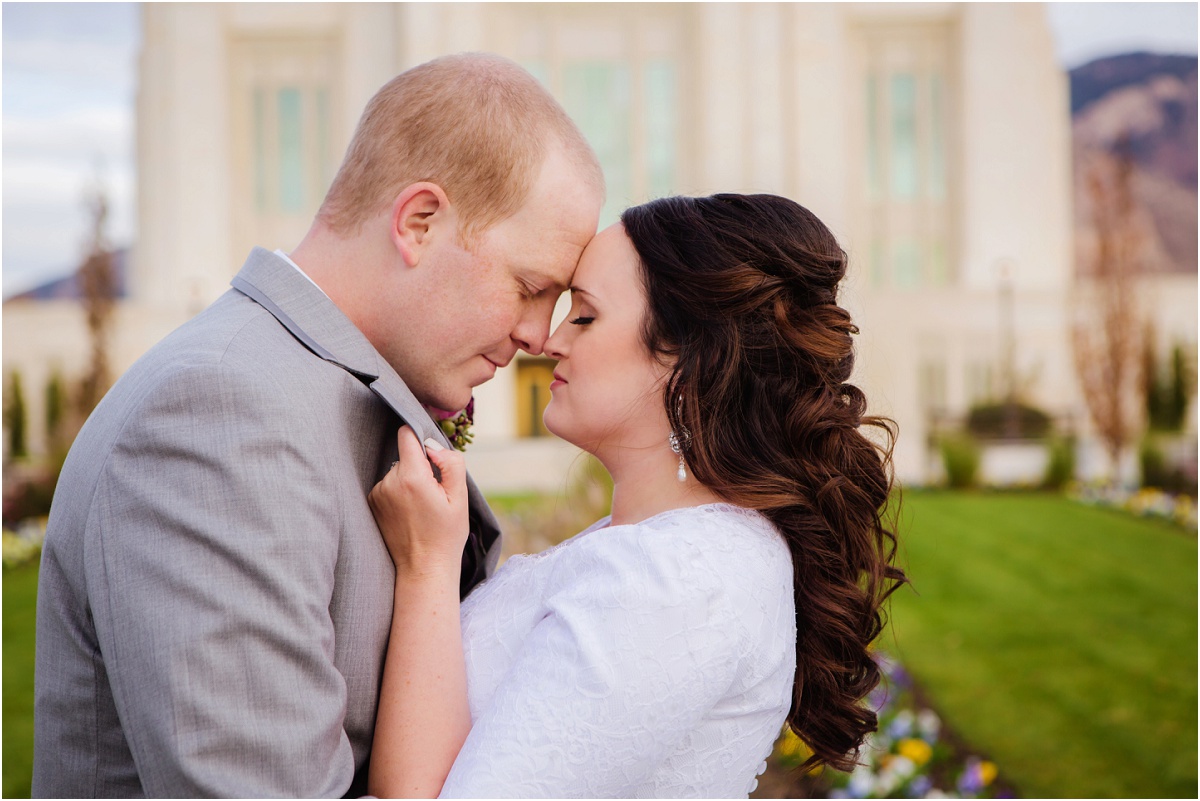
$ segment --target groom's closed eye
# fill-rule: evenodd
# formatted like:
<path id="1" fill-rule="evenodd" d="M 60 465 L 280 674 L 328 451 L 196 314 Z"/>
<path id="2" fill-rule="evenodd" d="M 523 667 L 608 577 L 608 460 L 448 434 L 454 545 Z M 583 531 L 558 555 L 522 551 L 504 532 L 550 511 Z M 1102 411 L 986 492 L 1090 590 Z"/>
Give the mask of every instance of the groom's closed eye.
<path id="1" fill-rule="evenodd" d="M 527 299 L 533 299 L 543 295 L 552 294 L 556 297 L 567 289 L 561 283 L 548 277 L 539 275 L 532 279 L 521 278 L 517 279 L 522 295 Z"/>

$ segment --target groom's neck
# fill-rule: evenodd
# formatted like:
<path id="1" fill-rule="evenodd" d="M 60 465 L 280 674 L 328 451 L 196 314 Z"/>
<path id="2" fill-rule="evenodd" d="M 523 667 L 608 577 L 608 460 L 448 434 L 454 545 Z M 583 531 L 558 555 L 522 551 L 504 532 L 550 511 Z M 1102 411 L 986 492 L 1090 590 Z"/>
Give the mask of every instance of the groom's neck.
<path id="1" fill-rule="evenodd" d="M 330 298 L 339 309 L 364 333 L 369 333 L 379 316 L 380 289 L 392 260 L 396 258 L 394 249 L 381 248 L 377 237 L 371 237 L 366 227 L 356 235 L 342 236 L 317 219 L 302 241 L 290 255 L 292 259 Z"/>

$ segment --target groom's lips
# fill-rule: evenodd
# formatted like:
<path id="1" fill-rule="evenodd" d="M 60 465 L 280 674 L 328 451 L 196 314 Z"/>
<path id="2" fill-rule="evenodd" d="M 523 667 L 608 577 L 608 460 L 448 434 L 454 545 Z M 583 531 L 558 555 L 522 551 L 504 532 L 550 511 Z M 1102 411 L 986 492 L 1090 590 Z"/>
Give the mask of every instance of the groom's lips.
<path id="1" fill-rule="evenodd" d="M 498 368 L 504 368 L 511 362 L 512 358 L 511 356 L 503 361 L 497 361 L 485 355 L 482 357 L 484 358 Z"/>

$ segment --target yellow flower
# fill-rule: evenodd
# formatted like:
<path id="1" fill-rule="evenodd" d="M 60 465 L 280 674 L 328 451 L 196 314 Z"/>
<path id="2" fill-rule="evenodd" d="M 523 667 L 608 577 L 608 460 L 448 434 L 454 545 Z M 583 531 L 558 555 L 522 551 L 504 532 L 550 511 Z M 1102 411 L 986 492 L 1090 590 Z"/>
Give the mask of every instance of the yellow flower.
<path id="1" fill-rule="evenodd" d="M 907 738 L 902 740 L 898 744 L 898 750 L 899 754 L 907 758 L 917 765 L 920 766 L 928 762 L 932 756 L 932 749 L 930 745 L 923 740 L 914 738 Z"/>
<path id="2" fill-rule="evenodd" d="M 982 761 L 980 764 L 980 775 L 982 784 L 986 787 L 990 785 L 995 779 L 997 775 L 997 766 L 992 761 Z"/>
<path id="3" fill-rule="evenodd" d="M 778 746 L 779 753 L 783 756 L 788 757 L 794 757 L 799 755 L 803 747 L 803 743 L 797 735 L 788 727 L 786 727 L 782 736 L 779 741 Z"/>

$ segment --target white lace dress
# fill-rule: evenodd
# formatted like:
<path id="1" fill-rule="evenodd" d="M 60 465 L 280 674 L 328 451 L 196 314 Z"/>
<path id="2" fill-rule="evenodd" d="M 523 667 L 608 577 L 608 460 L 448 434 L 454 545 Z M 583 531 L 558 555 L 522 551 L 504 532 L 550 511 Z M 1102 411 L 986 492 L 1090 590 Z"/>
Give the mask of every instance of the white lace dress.
<path id="1" fill-rule="evenodd" d="M 569 540 L 538 555 L 512 557 L 462 603 L 462 618 L 472 729 L 443 787 L 442 797 L 744 797 L 753 790 L 789 709 L 795 664 L 796 636 L 792 568 L 788 548 L 770 522 L 758 513 L 725 503 L 664 512 L 636 525 L 610 526 L 607 517 Z"/>

